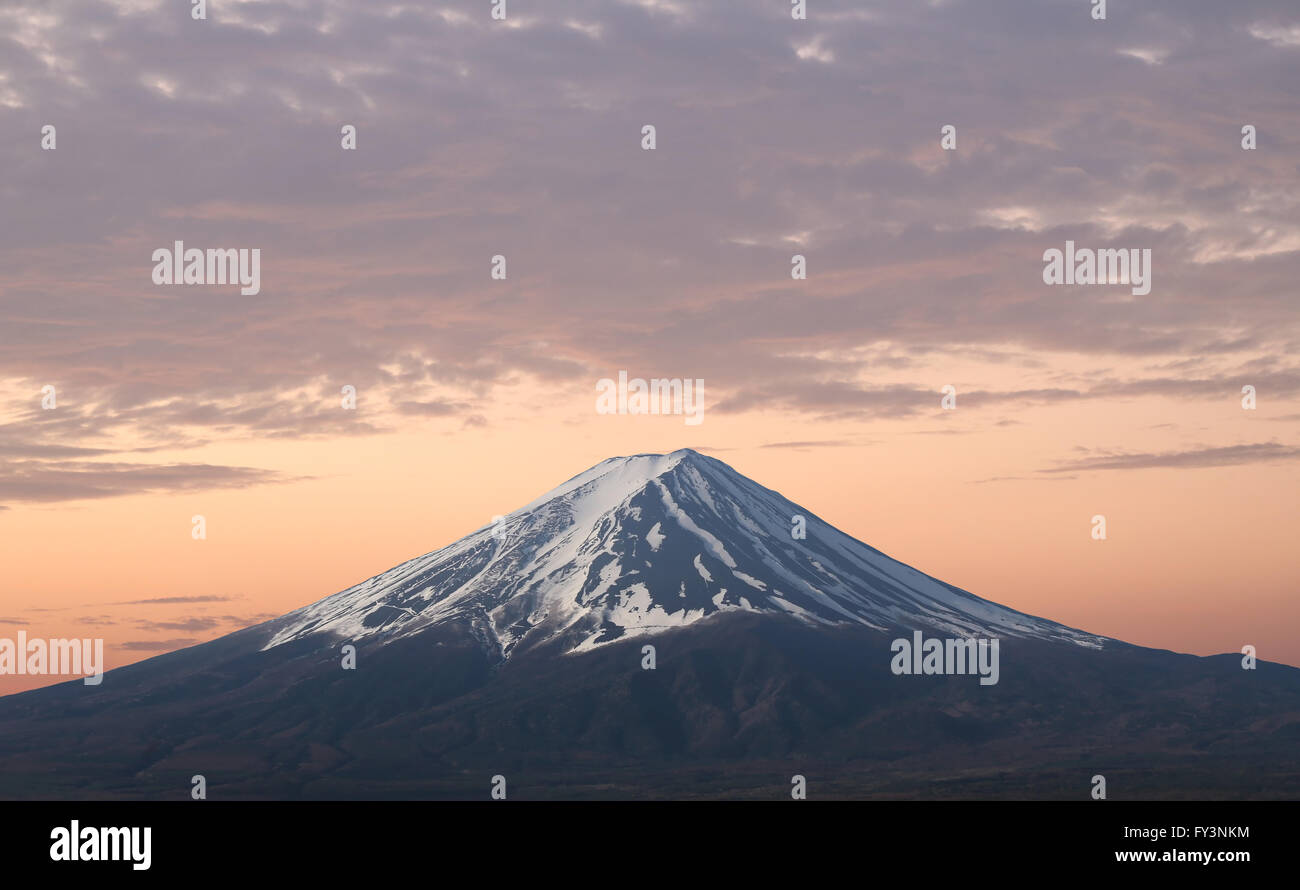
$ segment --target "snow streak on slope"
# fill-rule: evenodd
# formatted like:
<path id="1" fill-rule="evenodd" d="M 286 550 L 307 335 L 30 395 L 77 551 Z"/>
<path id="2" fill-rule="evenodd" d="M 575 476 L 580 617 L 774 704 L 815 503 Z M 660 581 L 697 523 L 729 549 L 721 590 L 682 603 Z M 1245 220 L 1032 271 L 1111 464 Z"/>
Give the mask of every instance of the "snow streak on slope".
<path id="1" fill-rule="evenodd" d="M 463 621 L 486 646 L 504 658 L 520 647 L 556 640 L 564 651 L 581 651 L 618 639 L 666 630 L 729 611 L 782 613 L 815 625 L 854 622 L 877 628 L 923 628 L 954 636 L 1008 636 L 1060 640 L 1100 649 L 1106 639 L 1008 609 L 933 579 L 836 530 L 796 504 L 740 475 L 725 464 L 687 449 L 667 454 L 611 458 L 577 476 L 496 524 L 275 621 L 268 648 L 320 632 L 348 639 L 395 639 L 443 622 Z M 806 516 L 806 539 L 792 539 L 792 516 Z"/>

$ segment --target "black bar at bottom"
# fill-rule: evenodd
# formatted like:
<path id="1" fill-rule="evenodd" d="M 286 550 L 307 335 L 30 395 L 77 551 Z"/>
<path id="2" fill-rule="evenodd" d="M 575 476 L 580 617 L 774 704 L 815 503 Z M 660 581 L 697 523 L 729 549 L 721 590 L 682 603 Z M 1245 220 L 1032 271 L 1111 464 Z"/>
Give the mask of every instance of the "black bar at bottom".
<path id="1" fill-rule="evenodd" d="M 917 878 L 949 879 L 957 873 L 1042 876 L 1103 868 L 1180 876 L 1196 869 L 1226 879 L 1254 866 L 1293 867 L 1296 806 L 1293 802 L 848 802 L 540 803 L 503 801 L 461 802 L 0 802 L 0 862 L 7 877 L 19 870 L 49 875 L 113 875 L 130 880 L 175 877 L 369 878 L 425 866 L 430 883 L 464 882 L 454 876 L 460 870 L 514 880 L 531 872 L 559 880 L 647 879 L 706 875 L 812 879 L 829 868 L 858 870 L 863 880 L 877 867 L 915 869 Z M 102 830 L 149 827 L 146 869 L 144 833 Z M 74 827 L 80 839 L 74 861 L 70 847 Z M 81 855 L 98 852 L 108 858 L 87 862 Z"/>

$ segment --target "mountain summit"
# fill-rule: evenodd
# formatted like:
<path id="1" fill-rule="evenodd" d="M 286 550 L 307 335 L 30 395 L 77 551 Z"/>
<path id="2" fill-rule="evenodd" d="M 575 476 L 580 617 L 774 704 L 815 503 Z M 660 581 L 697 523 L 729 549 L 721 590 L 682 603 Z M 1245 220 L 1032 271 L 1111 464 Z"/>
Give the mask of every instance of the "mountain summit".
<path id="1" fill-rule="evenodd" d="M 316 634 L 381 642 L 404 637 L 444 622 L 466 622 L 486 649 L 504 660 L 517 651 L 552 642 L 566 652 L 585 651 L 613 641 L 683 627 L 725 612 L 782 614 L 811 625 L 859 624 L 876 629 L 925 628 L 956 636 L 1004 636 L 1064 641 L 1102 649 L 1108 640 L 1012 610 L 932 578 L 848 536 L 791 501 L 745 477 L 717 459 L 684 449 L 667 454 L 644 454 L 607 459 L 496 522 L 444 548 L 416 558 L 273 622 L 267 649 Z"/>

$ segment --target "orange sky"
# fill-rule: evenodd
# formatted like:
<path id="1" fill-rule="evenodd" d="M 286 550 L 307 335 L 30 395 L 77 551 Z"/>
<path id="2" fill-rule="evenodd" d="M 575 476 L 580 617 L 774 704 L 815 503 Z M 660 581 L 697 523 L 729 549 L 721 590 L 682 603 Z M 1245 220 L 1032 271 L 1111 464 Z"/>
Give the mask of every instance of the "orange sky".
<path id="1" fill-rule="evenodd" d="M 905 421 L 814 422 L 776 412 L 708 413 L 699 427 L 686 427 L 680 417 L 597 416 L 592 393 L 524 385 L 500 400 L 493 429 L 462 429 L 454 421 L 420 420 L 395 433 L 333 439 L 228 442 L 184 459 L 279 469 L 303 480 L 228 490 L 17 506 L 0 514 L 0 557 L 5 567 L 1 603 L 7 636 L 104 637 L 110 668 L 156 654 L 143 646 L 173 647 L 214 637 L 324 597 L 407 559 L 443 546 L 610 455 L 693 447 L 712 454 L 864 541 L 936 577 L 1020 610 L 1139 644 L 1201 654 L 1234 651 L 1252 643 L 1262 658 L 1300 665 L 1300 598 L 1295 597 L 1298 471 L 1296 463 L 1177 469 L 1166 468 L 1038 473 L 1081 443 L 1122 442 L 1133 451 L 1167 442 L 1166 422 L 1194 430 L 1229 425 L 1284 427 L 1234 403 L 1135 399 L 1122 403 L 1074 402 L 998 412 L 962 406 L 960 384 L 956 411 L 941 411 L 937 386 L 931 410 Z M 42 684 L 47 678 L 5 677 L 0 686 L 7 693 Z M 1091 516 L 1107 517 L 1108 540 L 1091 539 Z M 190 516 L 206 516 L 208 539 L 192 540 Z M 172 597 L 216 597 L 210 602 L 140 603 Z M 782 442 L 843 442 L 799 447 L 757 447 Z M 1269 438 L 1258 428 L 1244 437 Z"/>

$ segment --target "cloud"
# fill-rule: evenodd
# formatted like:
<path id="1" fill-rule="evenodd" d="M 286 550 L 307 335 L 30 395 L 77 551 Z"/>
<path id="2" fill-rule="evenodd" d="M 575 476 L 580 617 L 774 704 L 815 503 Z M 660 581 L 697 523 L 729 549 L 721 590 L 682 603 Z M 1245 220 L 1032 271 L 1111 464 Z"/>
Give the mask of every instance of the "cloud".
<path id="1" fill-rule="evenodd" d="M 819 441 L 798 441 L 769 443 L 758 446 L 763 449 L 801 449 L 827 447 L 841 447 L 857 445 L 863 443 L 857 443 L 846 440 L 823 440 Z"/>
<path id="2" fill-rule="evenodd" d="M 280 613 L 270 612 L 262 612 L 247 616 L 239 616 L 229 615 L 221 616 L 221 620 L 231 624 L 242 626 L 246 626 L 258 623 L 279 617 Z"/>
<path id="3" fill-rule="evenodd" d="M 164 652 L 192 645 L 200 641 L 194 638 L 172 638 L 174 639 L 160 640 L 130 641 L 117 644 L 117 648 L 129 651 L 156 652 Z"/>
<path id="4" fill-rule="evenodd" d="M 1132 453 L 1116 452 L 1100 454 L 1060 464 L 1056 467 L 1038 471 L 1045 473 L 1059 473 L 1092 470 L 1121 470 L 1163 468 L 1191 469 L 1273 462 L 1300 458 L 1300 447 L 1283 445 L 1279 443 L 1257 443 L 1253 444 L 1202 448 L 1182 451 L 1158 453 Z"/>
<path id="5" fill-rule="evenodd" d="M 24 458 L 32 457 L 45 459 L 56 458 L 101 456 L 112 452 L 108 449 L 40 444 L 10 441 L 11 442 L 0 442 L 0 456 Z M 10 428 L 9 433 L 15 432 Z"/>
<path id="6" fill-rule="evenodd" d="M 204 616 L 198 616 L 177 621 L 160 621 L 138 620 L 134 623 L 143 630 L 154 631 L 189 631 L 193 632 L 207 630 L 220 626 L 223 622 L 215 618 Z"/>
<path id="7" fill-rule="evenodd" d="M 1300 47 L 1300 25 L 1272 25 L 1261 23 L 1250 25 L 1249 32 L 1255 38 L 1266 41 L 1278 47 Z"/>
<path id="8" fill-rule="evenodd" d="M 402 414 L 435 417 L 440 417 L 460 414 L 467 410 L 468 405 L 445 401 L 431 401 L 427 402 L 411 401 L 402 401 L 395 404 L 396 409 Z"/>
<path id="9" fill-rule="evenodd" d="M 1118 54 L 1137 59 L 1149 65 L 1162 65 L 1168 56 L 1168 51 L 1159 48 L 1141 47 L 1136 47 L 1115 50 Z"/>
<path id="10" fill-rule="evenodd" d="M 72 500 L 95 499 L 151 493 L 199 491 L 228 488 L 244 488 L 254 485 L 297 480 L 278 472 L 254 468 L 200 464 L 181 464 L 159 465 L 118 463 L 66 462 L 59 463 L 27 460 L 10 463 L 0 481 L 0 497 L 10 501 L 47 503 Z"/>
<path id="11" fill-rule="evenodd" d="M 194 596 L 181 596 L 161 597 L 118 602 L 112 605 L 172 604 L 186 604 L 201 603 L 224 602 L 236 599 L 235 597 L 214 595 L 198 595 Z"/>
<path id="12" fill-rule="evenodd" d="M 1300 353 L 1300 323 L 1291 296 L 1300 274 L 1300 200 L 1294 163 L 1300 144 L 1290 86 L 1300 80 L 1293 5 L 1283 0 L 1223 5 L 1154 0 L 1125 20 L 1123 41 L 1051 4 L 1025 15 L 1022 2 L 815 4 L 808 23 L 790 21 L 787 6 L 747 2 L 595 4 L 557 0 L 495 28 L 484 9 L 440 10 L 407 3 L 321 0 L 306 21 L 295 3 L 229 4 L 201 25 L 145 0 L 98 4 L 90 14 L 75 0 L 29 0 L 0 9 L 0 128 L 17 134 L 59 124 L 56 152 L 19 138 L 0 144 L 10 213 L 0 219 L 0 380 L 20 380 L 0 430 L 0 455 L 30 464 L 10 500 L 42 501 L 278 483 L 280 476 L 249 468 L 166 465 L 151 479 L 139 454 L 233 440 L 376 435 L 419 417 L 452 431 L 489 424 L 520 382 L 581 387 L 608 368 L 670 368 L 709 380 L 710 410 L 738 413 L 775 407 L 811 418 L 904 418 L 935 410 L 937 384 L 906 369 L 960 354 L 1039 371 L 1013 392 L 970 378 L 959 405 L 1049 405 L 1062 400 L 1219 395 L 1241 385 L 1229 372 L 1252 357 Z M 1154 290 L 1138 300 L 1121 288 L 1046 288 L 1041 253 L 1065 242 L 1153 249 Z M 181 238 L 191 247 L 243 246 L 263 249 L 263 292 L 151 284 L 151 251 Z M 1044 364 L 1079 360 L 1191 361 L 1144 379 L 1054 382 Z M 1261 148 L 1245 153 L 1221 110 L 1249 102 Z M 1295 367 L 1279 361 L 1270 398 L 1300 397 Z M 510 261 L 507 281 L 490 280 L 488 260 L 499 252 Z M 340 150 L 341 122 L 358 126 L 358 151 Z M 809 257 L 808 281 L 788 278 L 795 250 Z M 939 149 L 941 124 L 958 126 L 957 151 Z M 58 387 L 58 410 L 36 407 L 44 384 Z M 658 126 L 656 151 L 638 149 L 644 123 Z M 339 407 L 342 386 L 358 388 L 357 411 Z M 123 470 L 94 470 L 88 458 L 112 456 Z"/>
<path id="13" fill-rule="evenodd" d="M 257 613 L 250 616 L 223 615 L 219 616 L 198 616 L 172 621 L 165 621 L 137 619 L 134 623 L 143 630 L 154 631 L 187 631 L 194 632 L 210 630 L 227 625 L 242 627 L 248 626 L 277 617 L 279 613 Z"/>

